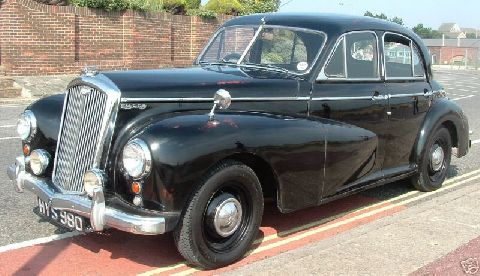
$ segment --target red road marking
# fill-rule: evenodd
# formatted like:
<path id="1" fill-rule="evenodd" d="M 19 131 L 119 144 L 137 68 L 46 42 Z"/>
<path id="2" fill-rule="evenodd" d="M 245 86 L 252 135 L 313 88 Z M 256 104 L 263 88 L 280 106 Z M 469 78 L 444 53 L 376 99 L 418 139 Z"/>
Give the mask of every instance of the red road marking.
<path id="1" fill-rule="evenodd" d="M 469 275 L 480 275 L 480 236 L 443 257 L 414 272 L 410 275 L 468 275 L 465 270 L 470 271 Z"/>
<path id="2" fill-rule="evenodd" d="M 0 254 L 0 275 L 25 275 L 40 274 L 69 275 L 74 274 L 131 275 L 151 270 L 155 268 L 174 265 L 184 261 L 177 252 L 171 235 L 151 236 L 139 236 L 117 231 L 111 231 L 106 234 L 91 234 L 10 251 Z M 378 202 L 377 200 L 359 195 L 354 195 L 340 201 L 336 201 L 319 207 L 313 208 L 290 214 L 280 214 L 272 203 L 267 205 L 260 233 L 261 236 L 267 236 L 297 227 L 318 220 L 338 215 L 345 212 L 350 212 L 329 223 L 345 220 L 352 216 L 351 211 Z M 232 269 L 284 251 L 299 247 L 312 241 L 320 240 L 403 209 L 403 207 L 398 207 L 333 229 L 312 235 L 307 238 L 261 252 L 247 257 L 238 263 L 226 268 L 216 271 L 216 273 Z M 303 231 L 257 244 L 257 246 L 263 246 L 312 230 L 308 229 Z M 384 203 L 361 212 L 365 212 L 380 208 L 389 204 Z M 185 266 L 171 271 L 168 273 L 184 271 L 190 268 Z M 210 274 L 215 272 L 201 272 Z"/>

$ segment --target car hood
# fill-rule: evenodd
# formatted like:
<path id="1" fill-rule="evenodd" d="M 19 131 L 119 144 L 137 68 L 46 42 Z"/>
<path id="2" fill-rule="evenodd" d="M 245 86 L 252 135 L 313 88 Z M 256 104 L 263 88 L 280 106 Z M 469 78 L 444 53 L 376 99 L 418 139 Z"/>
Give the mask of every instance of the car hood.
<path id="1" fill-rule="evenodd" d="M 284 91 L 287 89 L 295 96 L 298 90 L 298 83 L 297 79 L 286 74 L 264 70 L 243 69 L 225 66 L 205 66 L 199 67 L 176 69 L 117 71 L 102 72 L 102 74 L 108 78 L 118 87 L 122 94 L 122 98 L 199 98 L 206 97 L 211 98 L 216 91 L 221 88 L 226 89 L 231 93 L 232 97 L 270 97 L 278 95 L 279 90 Z"/>

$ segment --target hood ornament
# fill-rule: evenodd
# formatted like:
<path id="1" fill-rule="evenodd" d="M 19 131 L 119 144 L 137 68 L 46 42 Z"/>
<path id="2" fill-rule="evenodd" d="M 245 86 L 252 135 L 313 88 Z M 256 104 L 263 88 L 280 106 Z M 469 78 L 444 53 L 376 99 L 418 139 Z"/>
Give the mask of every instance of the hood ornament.
<path id="1" fill-rule="evenodd" d="M 92 77 L 98 74 L 98 70 L 97 70 L 96 66 L 85 66 L 81 71 L 81 75 Z"/>
<path id="2" fill-rule="evenodd" d="M 209 120 L 212 121 L 214 120 L 215 112 L 215 110 L 218 106 L 220 110 L 225 110 L 229 108 L 231 104 L 231 97 L 230 93 L 227 90 L 221 89 L 215 93 L 213 100 L 214 100 L 214 104 L 209 114 Z"/>

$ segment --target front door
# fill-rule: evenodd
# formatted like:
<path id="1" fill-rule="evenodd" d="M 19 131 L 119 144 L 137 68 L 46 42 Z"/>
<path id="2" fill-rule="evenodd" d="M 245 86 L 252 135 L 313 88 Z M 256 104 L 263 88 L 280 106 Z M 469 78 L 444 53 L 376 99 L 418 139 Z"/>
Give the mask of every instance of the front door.
<path id="1" fill-rule="evenodd" d="M 387 114 L 388 100 L 388 94 L 380 73 L 380 68 L 377 33 L 366 31 L 347 33 L 337 40 L 333 53 L 329 58 L 317 81 L 313 86 L 310 113 L 311 118 L 322 120 L 326 119 L 327 139 L 325 177 L 322 194 L 323 198 L 333 195 L 360 183 L 365 177 L 376 173 L 381 174 L 385 150 L 385 145 L 388 128 L 388 118 Z"/>

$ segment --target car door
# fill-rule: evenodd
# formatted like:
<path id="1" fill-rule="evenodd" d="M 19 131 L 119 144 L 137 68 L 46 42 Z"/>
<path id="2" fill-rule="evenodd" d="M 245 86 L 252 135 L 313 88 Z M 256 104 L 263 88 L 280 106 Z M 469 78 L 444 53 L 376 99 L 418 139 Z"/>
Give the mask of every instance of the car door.
<path id="1" fill-rule="evenodd" d="M 405 36 L 398 34 L 387 32 L 383 34 L 383 49 L 385 68 L 385 80 L 386 86 L 389 96 L 389 121 L 388 138 L 386 142 L 386 153 L 384 163 L 385 170 L 400 171 L 408 170 L 410 166 L 412 149 L 427 111 L 430 105 L 429 93 L 431 89 L 425 75 L 424 62 L 419 53 L 419 49 L 412 40 Z"/>
<path id="2" fill-rule="evenodd" d="M 372 31 L 357 31 L 344 34 L 337 41 L 312 90 L 312 99 L 310 105 L 310 117 L 317 119 L 326 119 L 327 138 L 325 174 L 325 178 L 322 196 L 327 197 L 352 187 L 352 185 L 361 185 L 364 177 L 377 173 L 380 177 L 384 155 L 388 121 L 387 114 L 388 95 L 381 74 L 378 35 Z"/>

